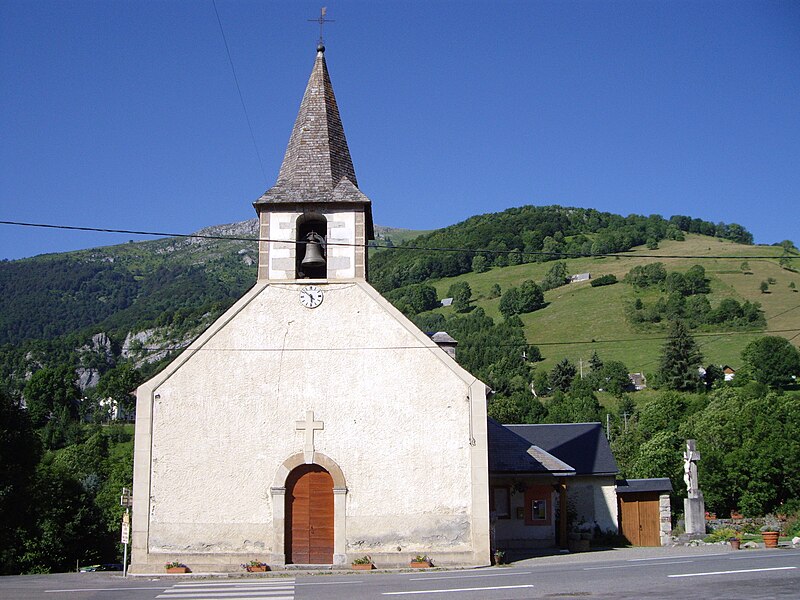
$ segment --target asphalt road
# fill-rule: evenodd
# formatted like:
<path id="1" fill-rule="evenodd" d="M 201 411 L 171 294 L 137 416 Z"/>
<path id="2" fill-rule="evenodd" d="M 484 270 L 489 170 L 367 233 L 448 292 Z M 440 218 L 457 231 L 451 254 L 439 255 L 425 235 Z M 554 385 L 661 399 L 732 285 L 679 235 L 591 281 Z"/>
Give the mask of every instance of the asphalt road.
<path id="1" fill-rule="evenodd" d="M 51 600 L 111 599 L 116 600 L 276 600 L 422 599 L 499 600 L 546 598 L 586 598 L 645 599 L 656 598 L 741 599 L 800 598 L 800 549 L 732 551 L 722 546 L 713 547 L 615 551 L 531 559 L 510 566 L 468 570 L 436 570 L 421 572 L 390 572 L 269 575 L 264 577 L 130 577 L 124 580 L 119 574 L 103 573 L 66 574 L 0 578 L 0 598 L 10 600 L 46 599 Z"/>

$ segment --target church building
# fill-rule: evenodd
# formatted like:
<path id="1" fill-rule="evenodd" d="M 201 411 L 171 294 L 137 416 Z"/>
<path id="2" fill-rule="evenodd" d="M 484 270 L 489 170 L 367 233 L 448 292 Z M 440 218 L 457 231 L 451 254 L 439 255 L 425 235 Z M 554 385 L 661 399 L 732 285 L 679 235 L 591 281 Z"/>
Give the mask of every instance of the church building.
<path id="1" fill-rule="evenodd" d="M 486 387 L 367 284 L 368 241 L 374 238 L 370 199 L 360 191 L 325 61 L 324 47 L 320 45 L 276 183 L 254 203 L 259 221 L 258 282 L 166 368 L 137 389 L 131 573 L 162 573 L 165 562 L 180 561 L 196 572 L 240 570 L 239 564 L 258 559 L 277 569 L 287 565 L 345 565 L 368 554 L 379 567 L 406 566 L 415 554 L 426 554 L 438 565 L 484 565 L 490 563 L 490 527 Z"/>

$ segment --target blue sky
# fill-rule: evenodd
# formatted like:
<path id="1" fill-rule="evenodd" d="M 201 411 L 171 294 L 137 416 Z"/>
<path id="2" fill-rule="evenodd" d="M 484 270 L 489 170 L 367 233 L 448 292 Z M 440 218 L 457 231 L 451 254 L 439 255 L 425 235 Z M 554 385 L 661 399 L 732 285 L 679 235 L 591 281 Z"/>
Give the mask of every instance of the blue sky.
<path id="1" fill-rule="evenodd" d="M 361 189 L 372 199 L 376 224 L 421 229 L 447 226 L 474 215 L 527 204 L 589 207 L 622 214 L 679 214 L 745 225 L 762 244 L 800 237 L 800 2 L 695 1 L 397 2 L 327 1 L 326 56 Z M 254 217 L 251 203 L 274 182 L 314 58 L 319 26 L 306 20 L 317 18 L 321 1 L 216 0 L 263 165 L 263 175 L 238 96 L 211 0 L 130 1 L 4 0 L 0 5 L 0 219 L 108 228 L 184 232 Z M 51 231 L 0 225 L 0 259 L 126 242 L 131 236 Z"/>

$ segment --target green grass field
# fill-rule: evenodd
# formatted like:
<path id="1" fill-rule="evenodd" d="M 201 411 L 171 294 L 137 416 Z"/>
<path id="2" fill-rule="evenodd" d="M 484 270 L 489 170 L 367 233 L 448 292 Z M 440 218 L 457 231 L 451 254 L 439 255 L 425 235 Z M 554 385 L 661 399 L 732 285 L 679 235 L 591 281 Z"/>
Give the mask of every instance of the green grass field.
<path id="1" fill-rule="evenodd" d="M 588 361 L 595 350 L 604 361 L 619 360 L 626 364 L 631 372 L 652 372 L 656 367 L 664 335 L 664 325 L 655 325 L 634 327 L 625 320 L 624 305 L 636 297 L 632 287 L 620 281 L 632 267 L 661 260 L 668 271 L 685 271 L 695 264 L 702 264 L 711 283 L 710 301 L 713 308 L 725 297 L 759 302 L 765 312 L 768 331 L 800 343 L 800 293 L 788 287 L 792 281 L 800 289 L 800 274 L 781 268 L 778 263 L 783 248 L 768 246 L 748 246 L 706 236 L 688 235 L 685 242 L 663 241 L 657 251 L 640 247 L 621 257 L 566 259 L 569 274 L 589 272 L 593 278 L 606 274 L 615 274 L 621 283 L 593 288 L 588 281 L 566 285 L 545 293 L 547 308 L 522 316 L 528 341 L 539 346 L 545 359 L 540 367 L 548 369 L 565 356 L 577 364 Z M 475 306 L 480 306 L 496 320 L 500 319 L 499 298 L 489 299 L 490 288 L 497 282 L 504 290 L 527 279 L 541 281 L 552 263 L 534 263 L 489 270 L 480 274 L 472 273 L 433 282 L 440 297 L 445 297 L 449 286 L 456 281 L 466 281 L 471 286 Z M 704 363 L 717 363 L 739 368 L 741 351 L 747 343 L 765 332 L 717 331 L 710 330 L 694 333 L 703 353 Z M 776 280 L 767 293 L 762 293 L 758 285 L 769 278 Z M 700 258 L 646 258 L 644 254 L 661 256 L 678 255 Z M 767 259 L 745 259 L 754 255 L 776 257 Z M 436 310 L 446 315 L 452 314 L 450 307 Z M 747 273 L 740 268 L 745 260 L 749 266 Z M 800 269 L 800 259 L 794 259 L 795 268 Z M 720 255 L 729 258 L 705 258 Z"/>

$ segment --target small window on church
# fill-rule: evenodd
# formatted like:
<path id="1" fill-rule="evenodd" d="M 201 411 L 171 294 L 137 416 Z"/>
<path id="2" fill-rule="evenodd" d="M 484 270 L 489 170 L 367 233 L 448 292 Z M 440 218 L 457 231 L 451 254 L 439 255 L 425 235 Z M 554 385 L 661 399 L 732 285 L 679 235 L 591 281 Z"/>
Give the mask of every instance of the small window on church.
<path id="1" fill-rule="evenodd" d="M 549 486 L 532 486 L 527 489 L 525 493 L 525 521 L 526 525 L 539 526 L 551 525 L 551 502 L 552 488 Z"/>
<path id="2" fill-rule="evenodd" d="M 490 503 L 490 511 L 494 513 L 495 517 L 501 519 L 509 519 L 511 515 L 510 506 L 510 490 L 509 486 L 494 486 L 491 488 Z"/>

